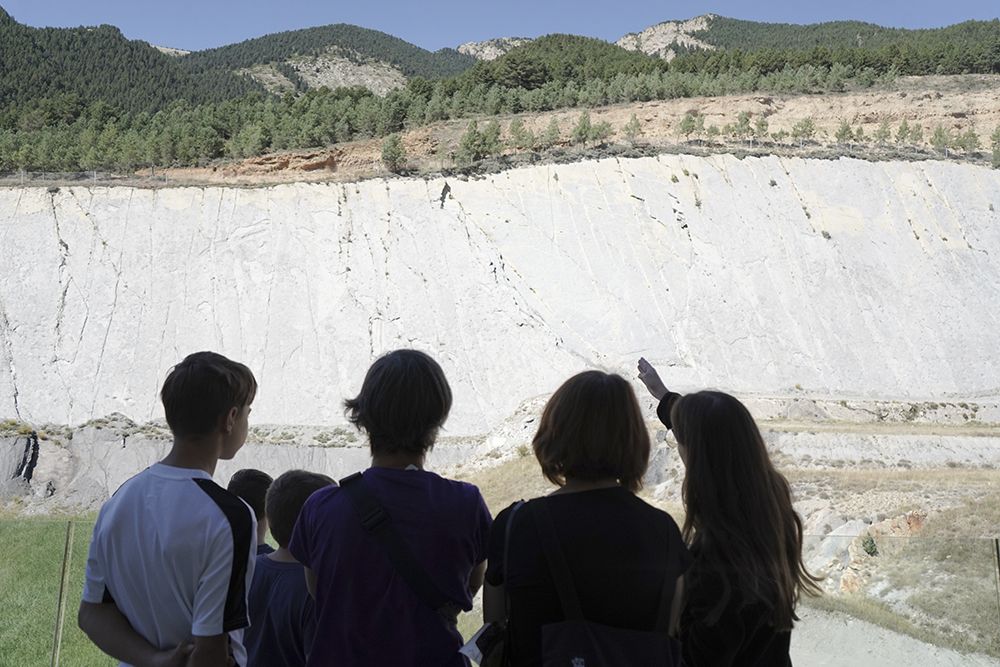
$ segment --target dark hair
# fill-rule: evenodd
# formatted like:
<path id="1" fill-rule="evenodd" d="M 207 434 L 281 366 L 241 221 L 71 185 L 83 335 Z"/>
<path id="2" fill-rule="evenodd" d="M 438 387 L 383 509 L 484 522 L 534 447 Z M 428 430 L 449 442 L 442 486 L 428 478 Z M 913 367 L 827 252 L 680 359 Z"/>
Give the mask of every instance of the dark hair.
<path id="1" fill-rule="evenodd" d="M 769 609 L 769 622 L 776 630 L 789 630 L 796 618 L 795 609 L 802 592 L 812 595 L 819 594 L 818 579 L 808 572 L 802 560 L 802 522 L 793 508 L 789 483 L 772 464 L 759 429 L 746 407 L 734 397 L 717 391 L 704 391 L 680 397 L 671 409 L 671 419 L 677 442 L 685 448 L 686 468 L 683 495 L 686 512 L 683 534 L 697 557 L 691 574 L 721 575 L 726 592 L 706 621 L 712 624 L 726 607 L 733 582 L 747 603 L 762 601 Z"/>
<path id="2" fill-rule="evenodd" d="M 271 476 L 259 470 L 253 469 L 242 469 L 233 474 L 228 484 L 227 490 L 245 501 L 252 509 L 258 521 L 265 515 L 265 497 L 269 488 L 274 480 Z"/>
<path id="3" fill-rule="evenodd" d="M 285 547 L 289 544 L 298 515 L 306 501 L 315 491 L 335 483 L 333 479 L 324 475 L 300 470 L 291 470 L 279 476 L 272 484 L 266 495 L 266 513 L 271 534 L 281 547 Z"/>
<path id="4" fill-rule="evenodd" d="M 635 394 L 630 384 L 620 376 L 596 371 L 587 371 L 571 377 L 554 393 L 545 406 L 538 429 L 533 439 L 533 448 L 545 476 L 561 487 L 569 477 L 591 481 L 612 477 L 634 493 L 641 488 L 650 453 L 650 441 Z"/>
<path id="5" fill-rule="evenodd" d="M 424 453 L 432 447 L 438 430 L 446 420 L 452 404 L 452 395 L 449 385 L 439 364 L 426 354 L 415 350 L 403 349 L 390 352 L 377 359 L 368 370 L 360 392 L 355 398 L 344 401 L 350 423 L 367 432 L 373 453 Z"/>
<path id="6" fill-rule="evenodd" d="M 188 356 L 170 371 L 161 390 L 161 399 L 163 403 L 167 422 L 173 434 L 178 437 L 202 436 L 212 433 L 219 425 L 219 419 L 234 407 L 242 409 L 252 403 L 257 389 L 257 383 L 251 371 L 244 365 L 212 352 L 198 352 Z"/>

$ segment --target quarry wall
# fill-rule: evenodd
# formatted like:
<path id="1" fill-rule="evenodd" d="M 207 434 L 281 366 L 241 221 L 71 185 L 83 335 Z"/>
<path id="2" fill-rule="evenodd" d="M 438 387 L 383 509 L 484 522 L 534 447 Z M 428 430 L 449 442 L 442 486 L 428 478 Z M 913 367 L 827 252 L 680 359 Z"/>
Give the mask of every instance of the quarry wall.
<path id="1" fill-rule="evenodd" d="M 854 398 L 973 399 L 1000 395 L 1000 171 L 942 162 L 914 162 L 667 156 L 522 168 L 480 178 L 392 179 L 346 184 L 297 184 L 255 189 L 199 188 L 152 189 L 68 187 L 0 190 L 0 418 L 73 424 L 118 411 L 140 421 L 161 416 L 156 393 L 171 364 L 193 351 L 212 348 L 249 364 L 261 382 L 253 420 L 268 423 L 343 423 L 342 399 L 356 391 L 373 356 L 396 347 L 412 345 L 440 359 L 457 397 L 448 428 L 450 435 L 487 432 L 530 397 L 550 392 L 572 373 L 591 366 L 630 374 L 641 354 L 660 366 L 668 383 L 681 389 L 712 386 L 746 394 L 796 394 Z"/>

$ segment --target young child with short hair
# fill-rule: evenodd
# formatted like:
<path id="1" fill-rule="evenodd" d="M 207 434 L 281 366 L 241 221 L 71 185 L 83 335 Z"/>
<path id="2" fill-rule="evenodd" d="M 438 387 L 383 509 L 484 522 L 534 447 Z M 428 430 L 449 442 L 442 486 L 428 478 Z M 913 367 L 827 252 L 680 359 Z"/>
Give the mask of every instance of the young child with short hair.
<path id="1" fill-rule="evenodd" d="M 293 470 L 280 475 L 271 485 L 266 495 L 265 513 L 273 536 L 279 547 L 272 553 L 258 556 L 249 595 L 249 606 L 252 623 L 244 635 L 250 667 L 305 667 L 313 641 L 316 623 L 314 601 L 307 591 L 303 566 L 294 559 L 287 548 L 301 508 L 314 492 L 336 482 L 327 476 L 302 470 Z"/>
<path id="2" fill-rule="evenodd" d="M 275 550 L 266 541 L 268 522 L 265 512 L 265 498 L 269 488 L 274 480 L 270 475 L 259 470 L 253 469 L 241 469 L 232 475 L 227 486 L 227 490 L 245 501 L 253 510 L 257 524 L 257 547 L 256 556 L 271 553 Z"/>
<path id="3" fill-rule="evenodd" d="M 218 461 L 232 459 L 245 442 L 250 408 L 258 386 L 248 367 L 211 352 L 191 354 L 172 369 L 161 390 L 166 419 L 175 440 L 167 457 L 126 481 L 101 509 L 91 543 L 78 619 L 79 626 L 101 650 L 128 665 L 185 664 L 190 667 L 246 666 L 246 654 L 242 642 L 242 629 L 249 625 L 246 593 L 252 579 L 256 541 L 255 517 L 246 504 L 211 480 Z"/>

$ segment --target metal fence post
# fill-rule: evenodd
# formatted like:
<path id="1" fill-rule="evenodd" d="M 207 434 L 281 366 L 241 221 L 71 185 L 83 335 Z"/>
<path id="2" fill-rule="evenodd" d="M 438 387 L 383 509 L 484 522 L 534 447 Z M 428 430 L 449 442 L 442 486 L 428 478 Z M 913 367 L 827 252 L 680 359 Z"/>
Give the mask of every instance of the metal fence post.
<path id="1" fill-rule="evenodd" d="M 51 667 L 58 667 L 64 623 L 65 619 L 66 599 L 69 583 L 70 561 L 71 563 L 74 532 L 74 521 L 68 521 L 66 535 L 58 601 L 51 662 Z"/>
<path id="2" fill-rule="evenodd" d="M 1000 538 L 995 538 L 993 541 L 994 571 L 996 578 L 997 606 L 997 611 L 998 627 L 997 625 L 998 636 L 1000 636 Z"/>

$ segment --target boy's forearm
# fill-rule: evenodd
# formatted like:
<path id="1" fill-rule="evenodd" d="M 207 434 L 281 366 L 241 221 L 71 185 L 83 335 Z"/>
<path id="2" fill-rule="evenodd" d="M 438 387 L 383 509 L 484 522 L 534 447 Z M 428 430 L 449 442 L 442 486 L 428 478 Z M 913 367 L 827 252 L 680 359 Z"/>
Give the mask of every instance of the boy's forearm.
<path id="1" fill-rule="evenodd" d="M 136 632 L 127 619 L 112 602 L 99 604 L 82 602 L 78 613 L 78 624 L 81 629 L 97 647 L 110 656 L 123 662 L 141 667 L 153 664 L 159 651 L 143 637 Z"/>

